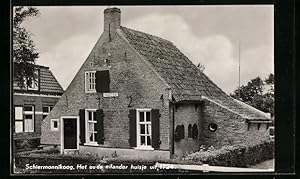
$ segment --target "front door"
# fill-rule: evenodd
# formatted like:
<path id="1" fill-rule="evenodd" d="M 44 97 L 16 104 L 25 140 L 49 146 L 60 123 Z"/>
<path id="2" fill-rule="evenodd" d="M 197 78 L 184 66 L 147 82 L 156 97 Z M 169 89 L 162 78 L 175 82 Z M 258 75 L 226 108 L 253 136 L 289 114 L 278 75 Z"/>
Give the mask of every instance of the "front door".
<path id="1" fill-rule="evenodd" d="M 77 118 L 63 118 L 63 143 L 64 149 L 77 149 Z"/>

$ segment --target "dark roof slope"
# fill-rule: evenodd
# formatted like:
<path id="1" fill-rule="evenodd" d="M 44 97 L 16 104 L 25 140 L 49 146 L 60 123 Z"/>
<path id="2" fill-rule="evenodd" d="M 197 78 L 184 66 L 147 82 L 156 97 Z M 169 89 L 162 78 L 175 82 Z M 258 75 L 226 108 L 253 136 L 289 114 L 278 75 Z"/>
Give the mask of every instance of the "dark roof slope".
<path id="1" fill-rule="evenodd" d="M 32 90 L 31 91 L 32 93 L 36 92 L 44 94 L 56 94 L 61 95 L 64 91 L 60 84 L 59 84 L 57 80 L 53 74 L 48 67 L 37 65 L 36 66 L 39 70 L 40 89 L 38 91 Z M 27 90 L 20 89 L 16 83 L 15 81 L 13 87 L 15 91 L 25 91 Z"/>
<path id="2" fill-rule="evenodd" d="M 171 88 L 172 94 L 175 101 L 190 101 L 201 100 L 203 95 L 204 96 L 220 105 L 229 109 L 247 118 L 266 119 L 266 116 L 261 113 L 250 110 L 246 107 L 236 102 L 224 92 L 216 85 L 203 73 L 174 45 L 170 41 L 148 34 L 130 29 L 125 27 L 121 27 L 122 32 L 123 31 L 126 38 L 129 42 L 138 52 L 141 55 L 152 65 L 155 70 L 166 82 Z"/>

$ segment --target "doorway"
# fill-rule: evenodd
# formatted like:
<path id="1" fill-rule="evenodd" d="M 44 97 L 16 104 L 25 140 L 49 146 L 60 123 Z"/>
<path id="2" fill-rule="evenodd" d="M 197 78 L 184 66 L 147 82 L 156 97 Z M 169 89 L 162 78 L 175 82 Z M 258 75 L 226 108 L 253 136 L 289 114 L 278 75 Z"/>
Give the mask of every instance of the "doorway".
<path id="1" fill-rule="evenodd" d="M 61 118 L 61 152 L 62 154 L 69 150 L 78 150 L 79 148 L 79 117 L 77 116 L 64 116 L 62 117 Z"/>

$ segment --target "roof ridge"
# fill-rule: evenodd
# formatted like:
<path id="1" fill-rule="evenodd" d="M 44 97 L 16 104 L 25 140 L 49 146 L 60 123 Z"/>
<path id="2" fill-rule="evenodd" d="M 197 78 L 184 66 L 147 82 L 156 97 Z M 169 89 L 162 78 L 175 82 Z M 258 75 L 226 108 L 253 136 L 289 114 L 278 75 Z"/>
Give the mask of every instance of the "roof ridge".
<path id="1" fill-rule="evenodd" d="M 165 41 L 175 46 L 172 42 L 168 40 L 158 36 L 153 35 L 149 33 L 147 33 L 137 30 L 133 29 L 123 26 L 120 27 L 122 31 L 122 28 L 126 29 L 131 30 L 138 33 L 145 34 L 146 36 L 146 37 L 150 38 L 148 36 L 154 37 Z"/>

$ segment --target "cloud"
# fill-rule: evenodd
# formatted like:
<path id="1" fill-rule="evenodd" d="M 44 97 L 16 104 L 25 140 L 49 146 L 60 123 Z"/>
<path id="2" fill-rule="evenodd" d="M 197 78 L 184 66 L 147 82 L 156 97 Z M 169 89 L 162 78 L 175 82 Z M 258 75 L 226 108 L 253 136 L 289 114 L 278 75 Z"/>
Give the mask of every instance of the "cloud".
<path id="1" fill-rule="evenodd" d="M 99 37 L 92 35 L 87 34 L 83 35 L 76 36 L 66 39 L 62 41 L 54 48 L 49 51 L 40 54 L 40 58 L 38 59 L 37 63 L 42 65 L 49 66 L 50 69 L 64 89 L 66 89 L 84 62 L 87 58 L 92 49 Z"/>

